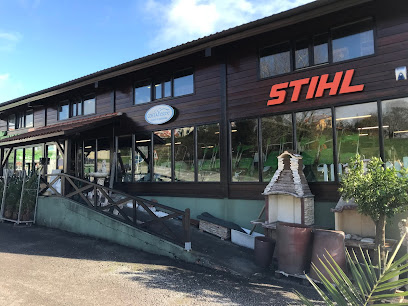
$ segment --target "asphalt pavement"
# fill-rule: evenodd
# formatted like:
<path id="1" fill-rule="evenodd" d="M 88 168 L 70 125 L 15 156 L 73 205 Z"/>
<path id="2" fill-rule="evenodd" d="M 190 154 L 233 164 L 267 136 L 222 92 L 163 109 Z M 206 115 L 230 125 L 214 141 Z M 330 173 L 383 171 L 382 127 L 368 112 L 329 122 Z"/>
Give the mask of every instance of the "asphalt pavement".
<path id="1" fill-rule="evenodd" d="M 194 305 L 299 305 L 299 301 L 293 291 L 297 290 L 314 301 L 314 305 L 320 304 L 318 296 L 312 288 L 300 284 L 295 280 L 278 280 L 270 277 L 256 276 L 249 278 L 238 277 L 227 273 L 154 255 L 111 243 L 58 230 L 35 226 L 29 227 L 13 225 L 9 223 L 0 223 L 0 305 L 37 305 L 52 306 L 61 305 Z"/>

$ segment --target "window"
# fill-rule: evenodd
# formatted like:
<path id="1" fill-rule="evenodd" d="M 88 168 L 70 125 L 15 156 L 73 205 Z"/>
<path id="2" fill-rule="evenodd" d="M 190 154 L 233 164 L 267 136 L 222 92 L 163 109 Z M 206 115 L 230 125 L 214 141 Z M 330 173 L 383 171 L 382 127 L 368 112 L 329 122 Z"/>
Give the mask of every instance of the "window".
<path id="1" fill-rule="evenodd" d="M 146 81 L 145 82 L 139 83 L 139 84 L 135 89 L 135 104 L 139 104 L 149 102 L 151 101 L 151 86 L 150 82 Z"/>
<path id="2" fill-rule="evenodd" d="M 155 99 L 161 99 L 162 97 L 162 83 L 157 83 L 159 84 L 155 84 L 155 96 L 154 94 Z"/>
<path id="3" fill-rule="evenodd" d="M 8 130 L 10 131 L 14 131 L 16 128 L 16 116 L 15 114 L 11 114 L 10 116 L 9 114 L 8 121 Z"/>
<path id="4" fill-rule="evenodd" d="M 137 83 L 134 90 L 134 104 L 140 104 L 171 97 L 176 97 L 194 93 L 194 74 L 192 69 L 187 69 L 175 73 L 172 78 L 168 78 L 161 81 L 152 82 L 147 80 Z"/>
<path id="5" fill-rule="evenodd" d="M 27 110 L 25 114 L 25 127 L 33 127 L 34 125 L 34 115 L 33 110 Z"/>
<path id="6" fill-rule="evenodd" d="M 380 156 L 379 139 L 379 132 L 377 109 L 377 105 L 377 102 L 367 103 L 335 108 L 336 113 L 337 153 L 339 165 L 338 170 L 339 176 L 346 170 L 349 159 L 359 153 L 364 159 L 368 159 Z"/>
<path id="7" fill-rule="evenodd" d="M 404 168 L 408 168 L 408 98 L 403 98 L 399 99 L 382 101 L 383 131 L 385 160 L 388 166 L 393 166 L 398 169 Z"/>
<path id="8" fill-rule="evenodd" d="M 172 152 L 171 145 L 172 144 L 171 137 L 171 130 L 164 130 L 162 131 L 158 131 L 154 132 L 154 176 L 153 181 L 157 181 L 170 182 L 172 179 L 172 155 L 171 150 Z"/>
<path id="9" fill-rule="evenodd" d="M 314 65 L 318 65 L 320 64 L 327 63 L 328 61 L 328 33 L 314 36 L 313 41 L 313 47 Z"/>
<path id="10" fill-rule="evenodd" d="M 33 110 L 27 110 L 27 111 L 9 115 L 8 120 L 8 131 L 13 131 L 17 129 L 29 127 L 33 127 L 34 125 L 34 115 Z"/>
<path id="11" fill-rule="evenodd" d="M 191 70 L 190 69 L 177 73 L 175 76 L 173 82 L 173 87 L 174 97 L 190 94 L 194 92 L 193 79 L 193 74 Z"/>
<path id="12" fill-rule="evenodd" d="M 284 43 L 264 48 L 260 50 L 260 59 L 259 64 L 260 78 L 265 78 L 288 73 L 294 70 L 331 62 L 337 62 L 374 54 L 374 42 L 373 21 L 372 18 L 331 29 L 330 35 L 327 33 L 315 35 L 308 39 Z M 329 41 L 331 41 L 331 51 L 329 55 Z M 291 58 L 295 62 L 291 66 Z"/>
<path id="13" fill-rule="evenodd" d="M 335 181 L 333 157 L 333 148 L 332 115 L 330 109 L 320 109 L 322 110 L 309 111 L 296 113 L 296 125 L 297 147 L 297 152 L 302 155 L 303 159 L 304 173 L 308 182 Z"/>
<path id="14" fill-rule="evenodd" d="M 277 156 L 281 155 L 286 150 L 293 150 L 292 131 L 292 118 L 291 114 L 266 117 L 261 119 L 262 129 L 262 152 L 263 166 L 262 173 L 263 181 L 270 181 L 276 170 L 277 170 L 278 164 Z"/>
<path id="15" fill-rule="evenodd" d="M 172 84 L 171 80 L 167 80 L 169 81 L 164 82 L 163 87 L 164 85 L 164 97 L 171 97 L 172 95 L 172 89 L 171 82 Z"/>
<path id="16" fill-rule="evenodd" d="M 185 127 L 181 128 L 174 129 L 174 146 L 175 166 L 174 164 L 175 172 L 175 181 L 195 181 L 195 167 L 194 162 L 195 158 L 194 153 L 194 127 Z"/>
<path id="17" fill-rule="evenodd" d="M 297 69 L 304 68 L 309 66 L 309 45 L 308 41 L 300 41 L 296 43 L 295 58 L 295 69 Z"/>
<path id="18" fill-rule="evenodd" d="M 82 114 L 82 101 L 77 101 L 79 102 L 75 102 L 71 104 L 71 116 L 73 117 L 77 116 L 81 116 Z"/>
<path id="19" fill-rule="evenodd" d="M 83 114 L 85 115 L 94 114 L 96 111 L 95 98 L 91 98 L 93 99 L 88 99 L 84 101 L 83 102 Z"/>
<path id="20" fill-rule="evenodd" d="M 290 56 L 291 56 L 290 47 L 289 43 L 279 45 L 270 47 L 261 50 L 260 59 L 260 77 L 263 78 L 269 77 L 281 74 L 287 73 L 291 71 L 291 67 Z"/>
<path id="21" fill-rule="evenodd" d="M 69 102 L 65 102 L 67 103 L 61 104 L 59 105 L 58 114 L 58 120 L 64 120 L 69 118 L 70 116 L 69 112 L 70 106 Z"/>
<path id="22" fill-rule="evenodd" d="M 232 157 L 232 182 L 255 181 L 259 181 L 259 164 L 258 141 L 258 128 L 257 119 L 249 119 L 247 120 L 243 120 L 231 122 L 231 141 L 232 151 L 231 149 Z"/>
<path id="23" fill-rule="evenodd" d="M 338 62 L 346 60 L 360 57 L 368 55 L 374 54 L 374 47 L 373 24 L 371 19 L 367 20 L 338 28 L 332 30 L 333 62 Z"/>
<path id="24" fill-rule="evenodd" d="M 211 124 L 209 125 L 202 125 L 197 127 L 197 150 L 198 172 L 198 182 L 220 182 L 220 163 L 219 140 L 219 124 Z"/>
<path id="25" fill-rule="evenodd" d="M 91 98 L 87 99 L 74 102 L 69 102 L 69 101 L 61 103 L 59 107 L 58 114 L 58 120 L 63 120 L 74 117 L 78 116 L 94 114 L 96 113 L 96 99 L 94 98 Z"/>

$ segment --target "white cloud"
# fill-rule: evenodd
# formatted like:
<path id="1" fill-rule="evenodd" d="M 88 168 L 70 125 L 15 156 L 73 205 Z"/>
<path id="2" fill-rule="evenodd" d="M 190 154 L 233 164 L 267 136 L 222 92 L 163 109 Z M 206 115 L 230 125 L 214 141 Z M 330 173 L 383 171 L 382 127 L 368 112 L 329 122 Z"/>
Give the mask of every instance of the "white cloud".
<path id="1" fill-rule="evenodd" d="M 12 78 L 11 78 L 9 73 L 3 73 L 5 74 L 0 74 L 0 103 L 5 102 L 10 100 L 21 96 L 25 94 L 23 84 L 19 81 L 17 81 Z"/>
<path id="2" fill-rule="evenodd" d="M 170 47 L 239 25 L 267 16 L 281 12 L 313 1 L 314 0 L 294 0 L 290 1 L 274 0 L 176 0 L 172 0 L 166 4 L 160 3 L 155 0 L 150 0 L 146 2 L 145 9 L 149 15 L 160 25 L 156 35 L 151 43 L 154 49 L 164 49 Z"/>
<path id="3" fill-rule="evenodd" d="M 21 40 L 22 36 L 20 33 L 16 32 L 11 32 L 1 31 L 0 29 L 0 51 L 4 51 L 9 52 L 14 50 L 18 42 Z"/>

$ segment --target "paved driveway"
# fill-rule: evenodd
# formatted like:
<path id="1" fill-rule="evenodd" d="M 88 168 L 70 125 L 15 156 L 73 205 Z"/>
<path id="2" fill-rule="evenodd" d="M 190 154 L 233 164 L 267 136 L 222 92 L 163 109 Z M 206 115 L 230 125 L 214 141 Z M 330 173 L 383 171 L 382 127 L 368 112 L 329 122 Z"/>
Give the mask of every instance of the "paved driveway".
<path id="1" fill-rule="evenodd" d="M 224 304 L 229 305 L 298 305 L 296 298 L 292 292 L 294 288 L 311 297 L 316 298 L 314 291 L 310 288 L 286 281 L 278 281 L 271 279 L 243 280 L 227 274 L 201 267 L 142 252 L 91 238 L 79 236 L 56 230 L 38 227 L 16 227 L 6 223 L 0 223 L 0 305 L 71 305 L 202 305 Z"/>

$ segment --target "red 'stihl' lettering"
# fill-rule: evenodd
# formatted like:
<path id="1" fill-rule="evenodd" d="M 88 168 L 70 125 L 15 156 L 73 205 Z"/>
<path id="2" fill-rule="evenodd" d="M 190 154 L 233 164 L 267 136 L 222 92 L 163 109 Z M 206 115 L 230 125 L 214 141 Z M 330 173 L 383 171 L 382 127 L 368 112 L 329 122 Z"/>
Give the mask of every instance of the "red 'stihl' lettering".
<path id="1" fill-rule="evenodd" d="M 303 86 L 308 85 L 308 91 L 307 89 L 306 99 L 318 98 L 323 97 L 325 90 L 329 90 L 329 95 L 332 96 L 339 94 L 343 94 L 363 91 L 364 84 L 351 86 L 351 84 L 354 73 L 354 69 L 345 71 L 343 79 L 343 71 L 337 72 L 334 76 L 333 81 L 328 81 L 330 75 L 326 74 L 319 76 L 315 76 L 311 78 L 306 78 L 288 82 L 273 85 L 270 92 L 270 99 L 266 105 L 276 105 L 285 102 L 288 88 L 293 88 L 293 92 L 291 98 L 291 102 L 295 102 L 299 100 L 300 94 Z"/>

